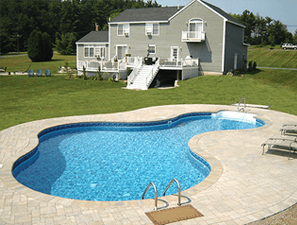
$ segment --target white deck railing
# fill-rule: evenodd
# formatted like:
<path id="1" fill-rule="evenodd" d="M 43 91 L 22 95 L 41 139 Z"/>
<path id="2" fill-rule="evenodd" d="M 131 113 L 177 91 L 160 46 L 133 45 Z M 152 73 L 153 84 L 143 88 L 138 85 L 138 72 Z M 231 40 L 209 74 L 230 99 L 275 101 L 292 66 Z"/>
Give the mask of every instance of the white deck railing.
<path id="1" fill-rule="evenodd" d="M 185 42 L 189 41 L 198 42 L 205 41 L 205 32 L 191 31 L 182 31 L 182 41 Z"/>
<path id="2" fill-rule="evenodd" d="M 193 59 L 193 58 L 188 59 L 188 58 L 184 59 L 176 60 L 164 59 L 160 59 L 160 63 L 159 61 L 161 67 L 185 67 L 198 66 L 199 64 L 199 59 L 197 58 Z"/>
<path id="3" fill-rule="evenodd" d="M 78 71 L 82 71 L 84 66 L 87 72 L 98 72 L 99 66 L 102 73 L 103 72 L 118 72 L 121 70 L 126 70 L 128 66 L 129 67 L 134 67 L 134 69 L 128 79 L 128 81 L 133 81 L 135 73 L 137 73 L 142 63 L 143 59 L 142 57 L 127 57 L 122 61 L 120 60 L 115 62 L 113 61 L 101 61 L 95 60 L 89 61 L 79 60 L 77 66 Z M 193 66 L 194 67 L 199 65 L 199 59 L 190 59 L 186 58 L 186 59 L 175 60 L 165 59 L 159 59 L 155 62 L 158 63 L 159 68 L 160 67 L 189 67 Z"/>

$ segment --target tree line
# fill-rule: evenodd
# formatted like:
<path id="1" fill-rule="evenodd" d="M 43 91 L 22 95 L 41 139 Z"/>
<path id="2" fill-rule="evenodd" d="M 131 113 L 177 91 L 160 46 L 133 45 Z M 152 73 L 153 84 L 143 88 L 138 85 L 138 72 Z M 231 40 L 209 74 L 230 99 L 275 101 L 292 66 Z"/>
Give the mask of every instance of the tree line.
<path id="1" fill-rule="evenodd" d="M 3 53 L 19 51 L 28 51 L 30 34 L 35 31 L 40 33 L 34 37 L 40 36 L 42 34 L 46 36 L 49 35 L 49 39 L 57 51 L 63 54 L 75 54 L 75 42 L 95 28 L 95 23 L 99 26 L 99 30 L 107 30 L 109 18 L 113 18 L 123 11 L 128 8 L 161 7 L 155 0 L 149 0 L 145 1 L 141 0 L 12 0 L 0 0 L 0 52 Z M 294 36 L 288 31 L 286 26 L 279 21 L 268 17 L 263 18 L 259 15 L 255 15 L 247 10 L 240 14 L 230 14 L 235 18 L 245 25 L 245 42 L 254 45 L 268 45 L 266 44 L 277 45 L 286 42 L 291 42 L 297 44 L 297 30 Z"/>
<path id="2" fill-rule="evenodd" d="M 280 45 L 284 43 L 292 43 L 297 44 L 297 29 L 294 35 L 287 30 L 287 26 L 278 20 L 275 20 L 267 16 L 265 18 L 259 15 L 260 14 L 254 15 L 251 11 L 246 10 L 241 14 L 231 14 L 233 17 L 246 26 L 244 33 L 245 37 L 245 43 L 253 45 L 262 45 L 260 46 L 272 45 L 270 46 Z"/>
<path id="3" fill-rule="evenodd" d="M 149 0 L 145 2 L 142 0 L 12 0 L 1 0 L 0 3 L 0 52 L 3 53 L 21 51 L 27 51 L 30 34 L 35 30 L 42 33 L 46 32 L 49 36 L 51 41 L 59 52 L 66 54 L 75 53 L 75 41 L 76 41 L 94 29 L 95 22 L 99 26 L 99 30 L 108 30 L 107 24 L 110 17 L 114 17 L 123 11 L 128 8 L 161 7 L 155 0 Z"/>

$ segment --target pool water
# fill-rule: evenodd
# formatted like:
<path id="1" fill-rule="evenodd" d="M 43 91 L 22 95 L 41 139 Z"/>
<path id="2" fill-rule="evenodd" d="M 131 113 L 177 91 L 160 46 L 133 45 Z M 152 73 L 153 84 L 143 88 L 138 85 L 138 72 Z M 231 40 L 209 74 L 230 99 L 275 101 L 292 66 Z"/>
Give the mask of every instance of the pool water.
<path id="1" fill-rule="evenodd" d="M 210 172 L 210 165 L 204 160 L 193 153 L 188 146 L 188 142 L 193 136 L 210 131 L 238 129 L 252 129 L 263 125 L 261 121 L 251 120 L 232 120 L 219 116 L 214 116 L 210 113 L 196 113 L 181 116 L 171 120 L 151 123 L 133 123 L 129 124 L 119 123 L 89 123 L 65 125 L 45 130 L 39 134 L 40 143 L 38 147 L 15 163 L 13 169 L 13 174 L 19 182 L 34 190 L 51 195 L 74 199 L 100 201 L 120 201 L 141 199 L 143 193 L 149 183 L 154 181 L 160 196 L 173 178 L 177 179 L 180 183 L 182 191 L 188 189 L 204 180 Z M 165 194 L 169 195 L 177 192 L 177 187 L 174 183 Z M 146 193 L 146 198 L 154 198 L 153 187 Z"/>

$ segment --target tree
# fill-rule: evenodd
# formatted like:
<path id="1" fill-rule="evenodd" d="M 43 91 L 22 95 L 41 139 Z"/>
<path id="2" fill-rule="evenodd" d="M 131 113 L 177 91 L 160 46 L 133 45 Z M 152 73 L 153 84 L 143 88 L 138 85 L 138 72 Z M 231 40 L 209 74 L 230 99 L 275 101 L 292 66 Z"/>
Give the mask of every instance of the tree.
<path id="1" fill-rule="evenodd" d="M 296 28 L 295 33 L 293 38 L 293 42 L 292 40 L 293 44 L 297 45 L 297 30 Z"/>
<path id="2" fill-rule="evenodd" d="M 52 60 L 51 59 L 53 55 L 52 44 L 49 36 L 46 32 L 42 34 L 42 32 L 35 30 L 30 34 L 30 36 L 28 40 L 28 57 L 33 61 L 31 62 L 46 61 Z"/>
<path id="3" fill-rule="evenodd" d="M 68 34 L 63 34 L 62 33 L 61 38 L 56 37 L 56 42 L 55 47 L 58 52 L 63 55 L 67 55 L 74 54 L 76 51 L 76 47 L 75 43 L 77 39 L 76 40 L 76 36 L 72 33 L 66 33 Z"/>

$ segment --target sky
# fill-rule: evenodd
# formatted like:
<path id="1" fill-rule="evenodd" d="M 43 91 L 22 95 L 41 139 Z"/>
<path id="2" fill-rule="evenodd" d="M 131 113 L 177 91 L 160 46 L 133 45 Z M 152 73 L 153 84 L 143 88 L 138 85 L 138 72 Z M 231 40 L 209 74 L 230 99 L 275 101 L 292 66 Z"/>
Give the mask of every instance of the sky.
<path id="1" fill-rule="evenodd" d="M 258 12 L 260 16 L 264 17 L 268 16 L 274 20 L 278 20 L 284 24 L 288 26 L 288 31 L 294 34 L 297 29 L 297 0 L 205 0 L 205 1 L 222 9 L 227 13 L 231 13 L 242 14 L 243 11 L 248 10 L 256 15 Z M 192 0 L 157 0 L 157 3 L 163 6 L 176 6 L 178 5 L 183 6 L 188 4 Z"/>

